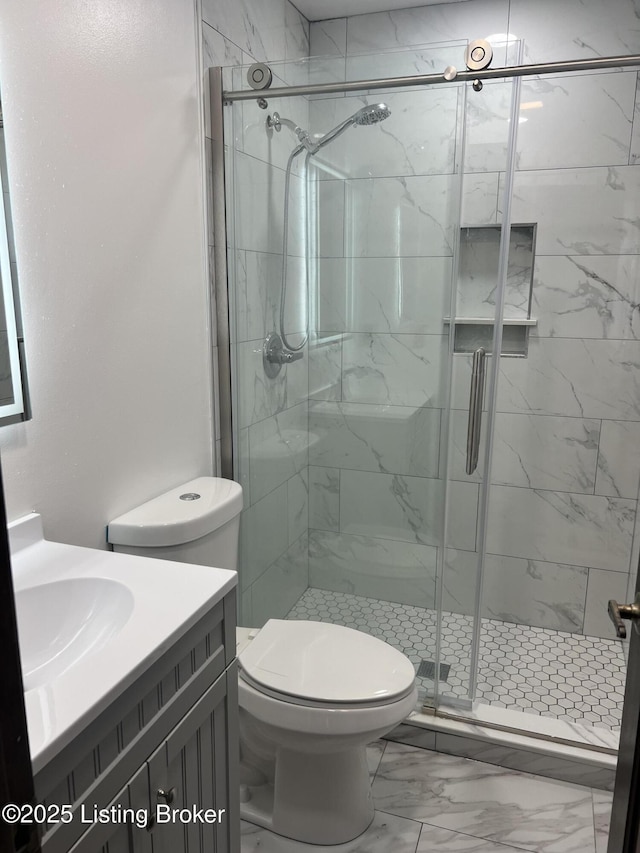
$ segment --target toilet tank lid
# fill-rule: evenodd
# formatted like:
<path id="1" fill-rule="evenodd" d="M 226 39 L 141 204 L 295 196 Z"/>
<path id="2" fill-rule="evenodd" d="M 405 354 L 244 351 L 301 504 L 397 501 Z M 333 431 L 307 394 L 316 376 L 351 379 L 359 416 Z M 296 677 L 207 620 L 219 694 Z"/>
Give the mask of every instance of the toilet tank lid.
<path id="1" fill-rule="evenodd" d="M 226 479 L 211 477 L 201 477 L 190 481 L 137 507 L 111 521 L 108 526 L 107 539 L 110 544 L 136 547 L 154 547 L 180 545 L 200 538 L 214 531 L 238 515 L 243 508 L 242 487 L 237 483 Z"/>

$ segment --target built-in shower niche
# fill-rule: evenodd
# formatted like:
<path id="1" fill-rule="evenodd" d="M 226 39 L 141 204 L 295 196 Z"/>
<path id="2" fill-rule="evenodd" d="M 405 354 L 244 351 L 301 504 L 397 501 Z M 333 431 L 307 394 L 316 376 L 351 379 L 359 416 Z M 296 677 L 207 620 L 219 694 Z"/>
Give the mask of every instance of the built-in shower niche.
<path id="1" fill-rule="evenodd" d="M 454 349 L 455 353 L 469 353 L 482 346 L 488 352 L 492 351 L 495 316 L 495 302 L 498 278 L 501 229 L 500 225 L 462 227 L 460 238 L 460 256 L 455 327 Z M 511 225 L 504 310 L 502 354 L 506 356 L 527 356 L 529 329 L 537 323 L 531 316 L 532 290 L 536 228 L 535 224 Z"/>

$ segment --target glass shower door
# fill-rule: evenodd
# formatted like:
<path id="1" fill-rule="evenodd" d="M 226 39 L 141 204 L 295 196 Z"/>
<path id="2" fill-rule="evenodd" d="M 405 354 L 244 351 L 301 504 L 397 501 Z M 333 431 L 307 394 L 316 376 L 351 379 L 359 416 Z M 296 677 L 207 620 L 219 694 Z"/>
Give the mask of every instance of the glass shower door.
<path id="1" fill-rule="evenodd" d="M 232 349 L 236 468 L 245 491 L 240 572 L 243 623 L 260 627 L 268 617 L 322 619 L 369 631 L 405 651 L 417 666 L 431 666 L 430 690 L 433 694 L 437 638 L 437 573 L 443 559 L 448 411 L 453 363 L 450 334 L 460 223 L 464 90 L 455 82 L 431 88 L 281 99 L 269 95 L 266 111 L 254 101 L 234 103 L 228 110 L 229 178 L 229 255 L 231 262 Z M 336 60 L 271 66 L 279 83 L 315 82 L 341 74 L 353 79 L 444 68 L 461 57 L 464 45 L 443 46 L 348 59 L 338 71 Z M 309 325 L 309 339 L 297 356 L 271 375 L 265 370 L 264 340 L 274 331 L 299 347 Z M 384 103 L 383 121 L 359 121 L 363 108 Z M 242 88 L 245 73 L 240 69 L 229 87 Z M 288 183 L 288 217 L 283 202 Z"/>
<path id="2" fill-rule="evenodd" d="M 495 425 L 495 390 L 501 359 L 525 357 L 530 325 L 531 252 L 536 230 L 525 224 L 511 225 L 510 199 L 517 125 L 519 81 L 495 79 L 478 88 L 466 87 L 461 193 L 462 213 L 456 256 L 457 262 L 454 301 L 449 321 L 453 369 L 445 461 L 447 481 L 443 559 L 439 571 L 438 600 L 439 618 L 437 683 L 433 685 L 434 703 L 470 710 L 476 697 L 480 646 L 489 485 L 485 472 L 489 471 Z M 511 42 L 508 50 L 516 56 L 519 45 Z"/>

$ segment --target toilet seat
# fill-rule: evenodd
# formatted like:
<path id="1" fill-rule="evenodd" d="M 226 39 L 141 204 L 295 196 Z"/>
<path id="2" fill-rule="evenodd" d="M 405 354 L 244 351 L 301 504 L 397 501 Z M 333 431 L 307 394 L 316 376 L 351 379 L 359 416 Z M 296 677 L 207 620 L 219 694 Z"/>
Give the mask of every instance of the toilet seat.
<path id="1" fill-rule="evenodd" d="M 240 677 L 253 690 L 280 701 L 311 708 L 340 710 L 376 708 L 398 702 L 414 692 L 415 672 L 412 664 L 403 654 L 379 639 L 352 629 L 329 623 L 270 619 L 239 655 Z"/>

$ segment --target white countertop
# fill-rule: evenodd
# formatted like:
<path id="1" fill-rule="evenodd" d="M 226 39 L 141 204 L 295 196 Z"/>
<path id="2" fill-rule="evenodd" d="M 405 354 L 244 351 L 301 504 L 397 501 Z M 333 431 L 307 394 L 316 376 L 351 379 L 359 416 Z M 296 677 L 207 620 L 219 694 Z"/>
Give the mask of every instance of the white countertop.
<path id="1" fill-rule="evenodd" d="M 93 650 L 48 684 L 24 692 L 33 772 L 36 773 L 67 745 L 173 645 L 237 584 L 237 574 L 233 571 L 136 556 L 44 541 L 40 516 L 34 513 L 9 525 L 13 579 L 16 592 L 55 581 L 79 578 L 99 578 L 118 581 L 130 591 L 133 601 L 131 614 L 119 633 L 103 647 Z"/>

